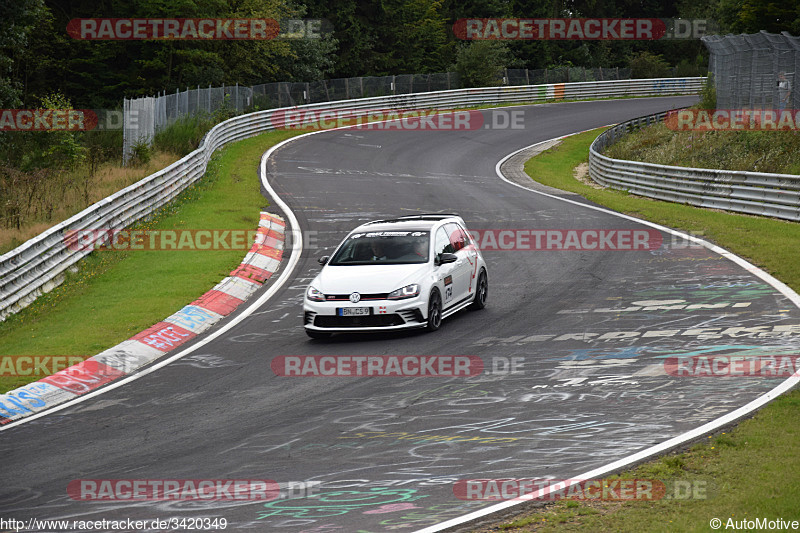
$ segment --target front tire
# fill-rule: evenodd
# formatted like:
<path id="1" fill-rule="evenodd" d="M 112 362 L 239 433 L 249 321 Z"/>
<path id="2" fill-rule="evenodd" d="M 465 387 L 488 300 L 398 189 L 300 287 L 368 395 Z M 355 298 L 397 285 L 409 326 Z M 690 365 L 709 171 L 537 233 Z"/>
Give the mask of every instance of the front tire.
<path id="1" fill-rule="evenodd" d="M 441 297 L 438 291 L 434 290 L 430 295 L 428 307 L 427 330 L 430 331 L 435 331 L 440 328 L 442 319 L 442 304 Z"/>
<path id="2" fill-rule="evenodd" d="M 306 329 L 305 330 L 306 333 L 310 338 L 315 339 L 326 339 L 330 338 L 332 334 L 328 332 L 322 332 L 314 330 Z"/>
<path id="3" fill-rule="evenodd" d="M 472 309 L 479 310 L 485 308 L 488 294 L 488 278 L 485 270 L 482 269 L 479 275 L 476 287 L 476 291 L 474 300 L 472 304 Z"/>

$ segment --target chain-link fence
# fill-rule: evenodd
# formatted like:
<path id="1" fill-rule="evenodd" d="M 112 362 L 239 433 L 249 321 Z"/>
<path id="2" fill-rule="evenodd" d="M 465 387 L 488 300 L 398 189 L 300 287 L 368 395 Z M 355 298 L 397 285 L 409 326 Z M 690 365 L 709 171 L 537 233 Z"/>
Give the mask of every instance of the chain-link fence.
<path id="1" fill-rule="evenodd" d="M 187 89 L 186 91 L 134 99 L 123 99 L 123 164 L 129 160 L 136 144 L 142 143 L 151 144 L 156 132 L 184 116 L 203 114 L 210 116 L 224 107 L 237 114 L 253 108 L 256 94 L 255 88 L 236 86 Z"/>
<path id="2" fill-rule="evenodd" d="M 573 67 L 565 67 L 552 69 L 506 69 L 504 73 L 504 84 L 513 86 L 522 85 L 536 85 L 552 83 L 560 83 L 630 79 L 631 73 L 631 68 L 595 68 Z"/>
<path id="3" fill-rule="evenodd" d="M 717 102 L 716 106 L 720 109 L 800 109 L 800 98 L 797 93 L 795 81 L 800 70 L 800 38 L 792 36 L 785 32 L 781 34 L 772 34 L 763 31 L 757 34 L 730 35 L 724 36 L 703 36 L 702 40 L 710 53 L 709 68 L 716 90 Z"/>
<path id="4" fill-rule="evenodd" d="M 219 110 L 226 109 L 235 114 L 251 111 L 323 102 L 392 95 L 438 91 L 463 88 L 458 73 L 434 73 L 373 77 L 346 78 L 308 82 L 280 82 L 257 85 L 253 87 L 235 86 L 188 89 L 184 91 L 143 98 L 124 100 L 124 122 L 123 161 L 127 162 L 133 153 L 135 145 L 139 143 L 152 143 L 154 134 L 181 117 L 204 113 L 210 116 Z M 502 84 L 512 86 L 591 81 L 630 79 L 631 72 L 629 68 L 593 68 L 572 67 L 551 69 L 505 69 Z"/>

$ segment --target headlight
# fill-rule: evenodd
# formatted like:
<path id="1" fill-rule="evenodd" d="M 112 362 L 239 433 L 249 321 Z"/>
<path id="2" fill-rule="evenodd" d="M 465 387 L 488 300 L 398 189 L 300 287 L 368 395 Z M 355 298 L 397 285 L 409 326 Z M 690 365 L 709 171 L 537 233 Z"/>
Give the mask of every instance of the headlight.
<path id="1" fill-rule="evenodd" d="M 306 295 L 309 300 L 316 301 L 326 301 L 325 295 L 316 289 L 312 286 L 309 286 L 307 290 Z"/>
<path id="2" fill-rule="evenodd" d="M 388 294 L 388 299 L 397 300 L 411 298 L 418 296 L 420 292 L 420 288 L 419 284 L 412 284 L 405 287 L 395 290 Z"/>

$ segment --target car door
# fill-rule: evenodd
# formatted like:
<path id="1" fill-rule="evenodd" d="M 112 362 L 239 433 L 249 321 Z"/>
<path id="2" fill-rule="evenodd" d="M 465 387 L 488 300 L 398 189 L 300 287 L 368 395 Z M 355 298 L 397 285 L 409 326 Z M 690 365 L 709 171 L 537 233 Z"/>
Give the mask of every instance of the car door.
<path id="1" fill-rule="evenodd" d="M 454 287 L 454 301 L 459 302 L 471 296 L 474 282 L 473 277 L 475 273 L 477 262 L 477 253 L 473 247 L 466 231 L 458 223 L 449 223 L 444 226 L 450 241 L 451 247 L 458 258 L 453 269 Z"/>
<path id="2" fill-rule="evenodd" d="M 454 271 L 455 273 L 456 263 L 448 263 L 435 266 L 434 274 L 438 282 L 443 285 L 442 298 L 443 308 L 449 307 L 456 301 L 455 278 Z M 454 253 L 450 238 L 444 227 L 440 227 L 435 233 L 434 242 L 434 256 L 437 262 L 442 253 Z"/>

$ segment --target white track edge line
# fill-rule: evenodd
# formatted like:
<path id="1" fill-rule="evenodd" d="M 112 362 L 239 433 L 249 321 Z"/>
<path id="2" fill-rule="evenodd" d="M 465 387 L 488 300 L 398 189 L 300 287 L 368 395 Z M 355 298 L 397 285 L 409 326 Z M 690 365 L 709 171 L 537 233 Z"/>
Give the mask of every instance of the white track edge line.
<path id="1" fill-rule="evenodd" d="M 694 429 L 638 452 L 579 475 L 572 478 L 584 480 L 604 475 L 680 445 L 728 424 L 756 410 L 775 398 L 791 389 L 800 382 L 800 371 L 769 391 L 741 407 L 716 419 L 710 421 Z M 534 193 L 639 223 L 697 243 L 730 260 L 774 287 L 800 309 L 800 295 L 782 282 L 744 259 L 720 247 L 701 239 L 661 225 L 617 212 L 528 188 L 507 179 L 500 170 L 503 163 L 515 155 L 530 148 L 591 130 L 586 130 L 536 143 L 509 154 L 497 163 L 495 169 L 497 176 L 507 183 Z M 530 497 L 522 497 L 504 502 L 413 532 L 414 533 L 434 533 L 469 522 L 534 499 L 533 495 Z M 556 490 L 556 486 L 551 486 L 545 493 Z"/>
<path id="2" fill-rule="evenodd" d="M 302 251 L 302 238 L 297 238 L 293 244 L 292 253 L 286 268 L 273 285 L 262 295 L 230 322 L 204 339 L 166 359 L 162 360 L 147 369 L 114 382 L 109 385 L 34 414 L 11 422 L 0 427 L 1 432 L 85 401 L 133 381 L 191 353 L 227 331 L 249 316 L 259 307 L 269 300 L 286 281 L 298 262 Z M 289 207 L 269 184 L 266 177 L 266 163 L 273 152 L 289 143 L 309 136 L 338 130 L 353 129 L 355 126 L 342 126 L 334 128 L 318 130 L 291 137 L 269 148 L 262 156 L 259 167 L 261 172 L 261 183 L 278 206 L 282 208 L 289 219 L 293 236 L 295 231 L 300 232 L 299 223 Z M 371 122 L 374 124 L 400 121 L 402 119 L 390 119 Z M 529 106 L 535 104 L 523 104 L 509 107 L 520 107 Z M 280 130 L 274 129 L 264 131 L 259 133 Z M 455 110 L 447 113 L 459 112 Z"/>
<path id="3" fill-rule="evenodd" d="M 1 432 L 72 406 L 110 391 L 149 374 L 191 353 L 210 342 L 237 325 L 272 297 L 286 282 L 292 274 L 294 269 L 299 261 L 302 251 L 302 238 L 296 238 L 293 243 L 292 252 L 286 267 L 275 283 L 271 285 L 267 291 L 256 300 L 246 307 L 244 311 L 222 327 L 191 346 L 169 357 L 158 362 L 142 371 L 113 382 L 107 386 L 92 392 L 80 396 L 46 410 L 12 422 L 0 428 Z M 282 209 L 289 220 L 293 232 L 299 230 L 299 224 L 294 214 L 269 184 L 266 177 L 266 163 L 271 154 L 280 147 L 305 135 L 287 139 L 271 147 L 262 155 L 260 163 L 261 177 L 261 182 L 276 204 Z"/>
<path id="4" fill-rule="evenodd" d="M 292 254 L 286 268 L 276 282 L 260 297 L 229 323 L 192 346 L 142 371 L 96 391 L 81 396 L 52 408 L 0 427 L 0 432 L 72 406 L 133 381 L 185 356 L 219 336 L 249 316 L 257 308 L 271 298 L 286 281 L 298 262 L 302 251 L 302 239 L 296 239 L 293 245 Z M 697 243 L 729 259 L 774 287 L 800 308 L 800 295 L 779 280 L 743 259 L 722 248 L 690 235 L 638 218 L 528 188 L 508 180 L 500 171 L 501 165 L 516 154 L 538 145 L 586 132 L 592 130 L 584 130 L 532 144 L 507 155 L 496 164 L 496 173 L 503 181 L 527 191 L 643 224 Z M 573 479 L 586 479 L 607 473 L 671 448 L 731 422 L 755 410 L 795 386 L 800 380 L 800 375 L 795 374 L 770 391 L 732 412 L 664 442 L 580 475 Z M 260 164 L 262 184 L 290 220 L 292 228 L 299 231 L 299 224 L 293 212 L 271 187 L 266 178 L 266 163 L 270 155 L 279 148 L 298 139 L 324 132 L 351 128 L 351 126 L 315 131 L 287 139 L 268 149 L 262 156 Z M 507 501 L 412 533 L 433 533 L 462 524 L 522 503 L 530 498 Z"/>
<path id="5" fill-rule="evenodd" d="M 299 261 L 302 250 L 302 237 L 293 242 L 292 254 L 287 267 L 278 279 L 267 292 L 249 306 L 238 316 L 219 330 L 210 335 L 189 348 L 183 350 L 165 360 L 161 360 L 145 370 L 121 379 L 105 387 L 78 397 L 35 414 L 14 421 L 0 427 L 0 432 L 72 406 L 128 383 L 159 369 L 166 365 L 187 355 L 227 331 L 247 317 L 258 307 L 270 299 L 287 280 L 288 276 Z M 318 130 L 295 136 L 285 140 L 269 148 L 262 156 L 259 167 L 261 171 L 261 183 L 290 220 L 293 236 L 295 231 L 300 232 L 299 223 L 289 207 L 269 184 L 266 178 L 266 162 L 274 151 L 289 143 L 308 136 L 344 129 L 353 129 L 355 126 L 343 126 L 335 128 Z M 372 122 L 372 124 L 394 122 L 402 119 L 391 119 Z M 280 130 L 274 129 L 264 131 L 259 133 Z M 527 106 L 533 104 L 523 104 L 517 107 Z M 458 111 L 448 111 L 453 114 Z"/>

